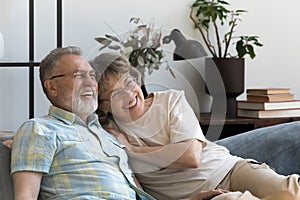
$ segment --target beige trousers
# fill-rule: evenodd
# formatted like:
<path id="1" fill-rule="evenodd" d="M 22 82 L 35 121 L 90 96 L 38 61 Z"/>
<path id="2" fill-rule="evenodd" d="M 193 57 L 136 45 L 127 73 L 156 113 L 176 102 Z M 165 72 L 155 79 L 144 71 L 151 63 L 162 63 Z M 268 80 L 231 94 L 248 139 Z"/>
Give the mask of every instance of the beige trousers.
<path id="1" fill-rule="evenodd" d="M 289 193 L 287 192 L 282 192 L 278 195 L 272 195 L 272 196 L 260 199 L 261 198 L 256 197 L 249 192 L 250 191 L 245 191 L 244 193 L 240 192 L 230 192 L 225 194 L 219 195 L 211 199 L 212 200 L 299 200 L 299 197 L 295 197 Z"/>
<path id="2" fill-rule="evenodd" d="M 300 179 L 299 175 L 295 174 L 288 176 L 279 175 L 267 165 L 263 163 L 259 163 L 255 161 L 251 160 L 242 160 L 237 162 L 237 163 L 234 167 L 223 180 L 219 185 L 218 188 L 225 189 L 232 191 L 238 191 L 236 192 L 232 192 L 220 195 L 212 199 L 214 200 L 257 200 L 261 199 L 266 200 L 300 200 Z"/>

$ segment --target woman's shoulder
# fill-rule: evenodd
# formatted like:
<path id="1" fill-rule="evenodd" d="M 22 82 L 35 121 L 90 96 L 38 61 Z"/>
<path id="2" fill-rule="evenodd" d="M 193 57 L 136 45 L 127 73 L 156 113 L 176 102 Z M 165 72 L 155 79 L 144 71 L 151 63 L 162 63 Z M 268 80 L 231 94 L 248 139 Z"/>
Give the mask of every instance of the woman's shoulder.
<path id="1" fill-rule="evenodd" d="M 182 90 L 169 89 L 169 90 L 155 92 L 153 93 L 154 101 L 155 103 L 164 104 L 169 104 L 171 105 L 179 101 L 184 97 L 184 91 Z"/>
<path id="2" fill-rule="evenodd" d="M 156 96 L 165 96 L 174 97 L 178 97 L 184 95 L 185 92 L 183 90 L 169 89 L 168 90 L 153 92 L 153 95 Z"/>

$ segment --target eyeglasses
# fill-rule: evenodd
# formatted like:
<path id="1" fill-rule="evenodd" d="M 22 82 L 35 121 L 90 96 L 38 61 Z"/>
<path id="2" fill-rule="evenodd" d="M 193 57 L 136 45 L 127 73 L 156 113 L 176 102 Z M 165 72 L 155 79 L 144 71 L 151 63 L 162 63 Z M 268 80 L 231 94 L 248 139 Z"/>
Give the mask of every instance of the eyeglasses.
<path id="1" fill-rule="evenodd" d="M 128 93 L 125 91 L 131 91 L 140 86 L 137 83 L 137 79 L 133 77 L 127 77 L 125 80 L 123 85 L 122 88 L 118 88 L 114 89 L 111 93 L 111 95 L 110 99 L 98 99 L 99 102 L 106 101 L 119 101 Z"/>
<path id="2" fill-rule="evenodd" d="M 51 80 L 57 78 L 68 76 L 72 77 L 76 79 L 81 80 L 87 79 L 88 75 L 92 80 L 94 80 L 98 81 L 99 79 L 99 77 L 97 73 L 95 72 L 97 71 L 92 71 L 88 73 L 89 72 L 78 70 L 80 71 L 76 71 L 72 73 L 61 74 L 59 75 L 55 75 L 49 78 L 49 80 Z"/>

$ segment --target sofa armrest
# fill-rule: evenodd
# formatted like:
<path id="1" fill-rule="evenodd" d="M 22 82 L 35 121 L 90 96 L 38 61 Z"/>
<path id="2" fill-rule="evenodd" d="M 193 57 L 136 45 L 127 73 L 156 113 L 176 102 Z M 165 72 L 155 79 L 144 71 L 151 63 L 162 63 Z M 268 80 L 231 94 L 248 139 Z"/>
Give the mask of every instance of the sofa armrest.
<path id="1" fill-rule="evenodd" d="M 13 185 L 12 180 L 10 173 L 11 149 L 7 148 L 0 140 L 0 199 L 3 200 L 10 200 L 14 199 Z"/>

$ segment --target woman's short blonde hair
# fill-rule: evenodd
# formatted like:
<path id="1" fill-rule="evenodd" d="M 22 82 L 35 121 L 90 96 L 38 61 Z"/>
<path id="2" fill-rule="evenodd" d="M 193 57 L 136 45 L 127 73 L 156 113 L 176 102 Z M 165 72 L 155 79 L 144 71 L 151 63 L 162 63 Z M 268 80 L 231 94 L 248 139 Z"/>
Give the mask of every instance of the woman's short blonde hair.
<path id="1" fill-rule="evenodd" d="M 128 73 L 137 80 L 137 84 L 141 85 L 141 75 L 138 70 L 137 70 L 133 67 L 131 65 L 127 59 L 123 56 L 117 53 L 114 53 L 111 52 L 107 53 L 103 53 L 94 58 L 90 63 L 92 67 L 96 70 L 99 75 L 100 79 L 98 83 L 99 94 L 101 94 L 101 92 L 106 92 L 108 88 L 111 88 L 111 79 L 119 78 L 123 76 L 124 74 Z"/>
<path id="2" fill-rule="evenodd" d="M 108 92 L 108 90 L 114 86 L 114 81 L 110 81 L 113 80 L 117 80 L 123 76 L 123 75 L 128 73 L 128 74 L 136 79 L 138 85 L 141 85 L 141 75 L 138 70 L 135 69 L 123 55 L 116 53 L 111 52 L 107 53 L 103 53 L 99 55 L 92 60 L 90 62 L 91 65 L 99 75 L 98 89 L 99 95 Z M 104 125 L 108 123 L 109 113 L 105 113 L 101 108 L 101 102 L 99 102 L 99 104 L 98 108 L 96 112 L 98 114 L 100 123 Z"/>

